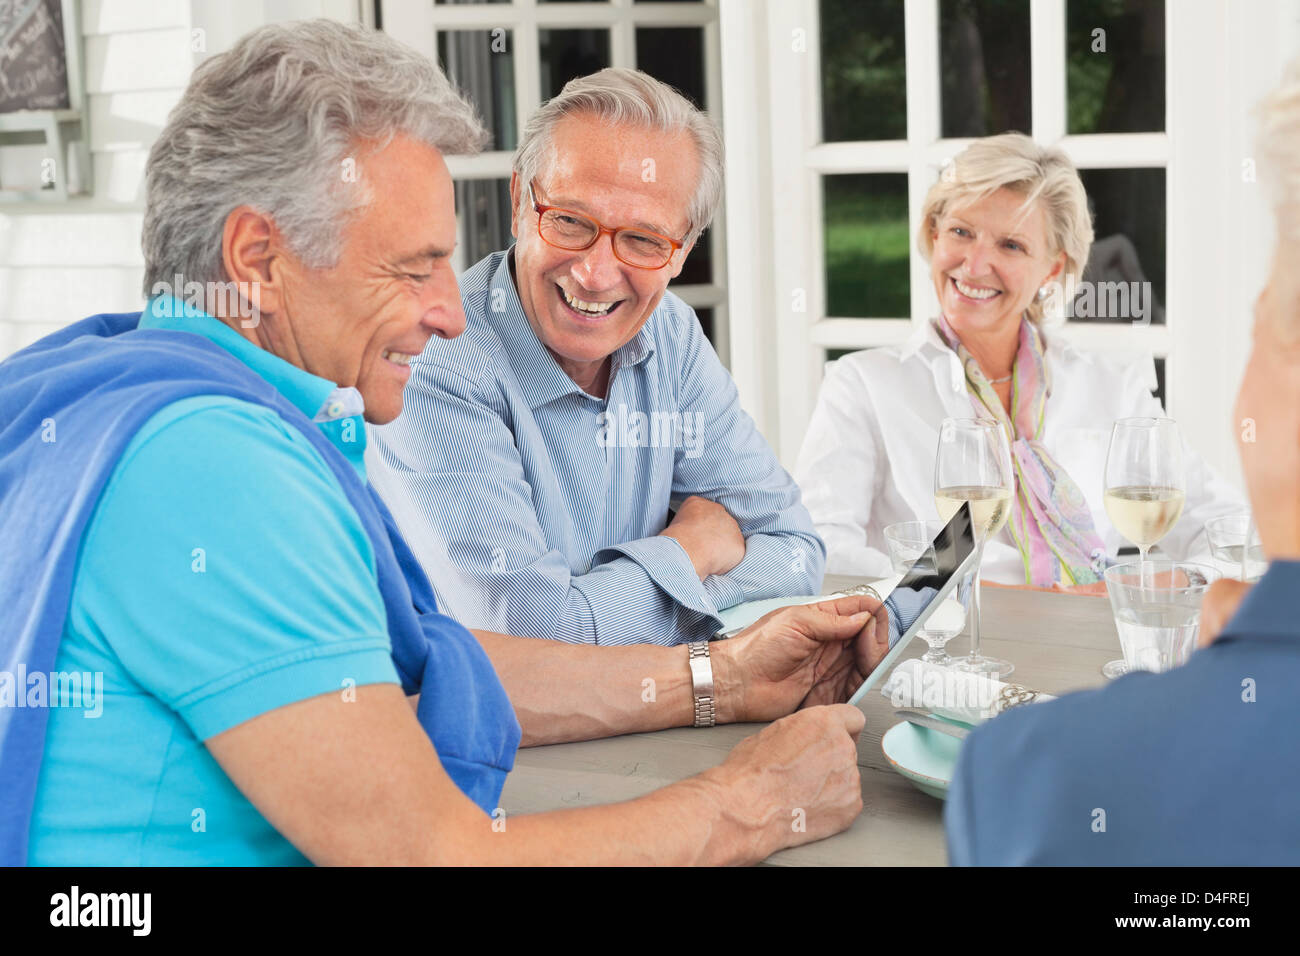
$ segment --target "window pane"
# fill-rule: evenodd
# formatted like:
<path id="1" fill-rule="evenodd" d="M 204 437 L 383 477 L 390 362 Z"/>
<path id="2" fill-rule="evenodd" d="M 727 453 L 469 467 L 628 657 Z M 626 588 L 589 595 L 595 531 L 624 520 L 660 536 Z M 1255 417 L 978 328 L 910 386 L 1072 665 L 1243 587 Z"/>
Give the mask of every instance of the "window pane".
<path id="1" fill-rule="evenodd" d="M 941 129 L 942 137 L 977 137 L 1009 131 L 1031 132 L 1030 14 L 1028 0 L 942 0 L 940 7 Z"/>
<path id="2" fill-rule="evenodd" d="M 1164 131 L 1165 127 L 1165 23 L 1163 0 L 1069 0 L 1067 10 L 1067 100 L 1068 130 L 1069 134 Z"/>
<path id="3" fill-rule="evenodd" d="M 506 249 L 513 241 L 510 228 L 511 215 L 508 179 L 457 181 L 454 186 L 456 208 L 466 269 L 493 252 Z"/>
<path id="4" fill-rule="evenodd" d="M 822 125 L 824 141 L 905 139 L 906 135 L 906 87 L 903 0 L 820 0 L 820 39 L 822 78 Z"/>
<path id="5" fill-rule="evenodd" d="M 857 174 L 825 176 L 823 183 L 827 315 L 837 317 L 906 317 L 910 315 L 908 194 L 907 174 Z"/>
<path id="6" fill-rule="evenodd" d="M 492 137 L 492 142 L 488 148 L 496 150 L 514 150 L 517 142 L 512 32 L 498 29 L 491 31 L 439 31 L 437 35 L 438 60 L 444 71 L 478 108 Z"/>
<path id="7" fill-rule="evenodd" d="M 1071 318 L 1078 321 L 1141 322 L 1164 324 L 1166 228 L 1165 169 L 1118 169 L 1114 170 L 1079 170 L 1094 214 L 1095 239 L 1084 275 L 1084 283 L 1073 301 Z"/>
<path id="8" fill-rule="evenodd" d="M 699 307 L 694 310 L 699 320 L 706 338 L 712 343 L 714 340 L 714 311 L 712 307 Z"/>
<path id="9" fill-rule="evenodd" d="M 541 29 L 539 33 L 539 44 L 541 79 L 541 96 L 545 100 L 557 95 L 569 80 L 596 72 L 610 65 L 610 32 L 604 29 Z"/>
<path id="10" fill-rule="evenodd" d="M 675 88 L 700 108 L 706 108 L 703 32 L 700 27 L 680 28 L 639 28 L 635 31 L 636 63 L 638 68 Z M 699 237 L 674 285 L 712 282 L 712 252 L 710 234 L 706 232 Z"/>
<path id="11" fill-rule="evenodd" d="M 680 274 L 671 282 L 675 285 L 698 284 L 706 284 L 712 281 L 712 247 L 710 230 L 706 230 L 698 239 L 694 247 L 688 256 Z"/>
<path id="12" fill-rule="evenodd" d="M 638 68 L 675 88 L 701 108 L 708 108 L 705 95 L 703 33 L 701 28 L 687 27 L 683 28 L 637 28 L 636 33 L 636 63 Z"/>

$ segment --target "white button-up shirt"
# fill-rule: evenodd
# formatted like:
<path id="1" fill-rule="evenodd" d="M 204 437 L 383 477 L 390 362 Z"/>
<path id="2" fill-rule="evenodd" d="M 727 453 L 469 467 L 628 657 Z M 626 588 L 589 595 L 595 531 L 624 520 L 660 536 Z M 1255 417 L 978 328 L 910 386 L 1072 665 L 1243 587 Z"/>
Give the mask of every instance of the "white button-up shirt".
<path id="1" fill-rule="evenodd" d="M 959 357 L 942 340 L 929 322 L 904 345 L 860 351 L 839 359 L 828 370 L 794 471 L 805 503 L 828 549 L 827 573 L 884 576 L 893 573 L 883 529 L 898 521 L 939 519 L 933 495 L 938 430 L 944 418 L 977 418 Z M 1138 361 L 1076 350 L 1061 335 L 1044 334 L 1052 385 L 1045 411 L 1042 441 L 1054 459 L 1080 487 L 1110 558 L 1129 543 L 1114 529 L 1103 508 L 1104 470 L 1112 424 L 1117 418 L 1165 415 L 1151 391 L 1155 384 L 1154 364 L 1149 356 Z M 1210 516 L 1249 510 L 1242 496 L 1186 445 L 1187 501 L 1179 522 L 1158 547 L 1177 559 L 1211 562 L 1202 526 Z M 1024 566 L 1007 527 L 986 545 L 982 578 L 1002 583 L 1026 584 Z"/>

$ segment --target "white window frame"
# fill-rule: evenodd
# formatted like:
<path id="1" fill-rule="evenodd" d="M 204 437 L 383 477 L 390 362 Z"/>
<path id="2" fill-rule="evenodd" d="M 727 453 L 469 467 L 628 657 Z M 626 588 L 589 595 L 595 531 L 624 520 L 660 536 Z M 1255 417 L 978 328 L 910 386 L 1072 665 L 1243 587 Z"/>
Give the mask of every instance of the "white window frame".
<path id="1" fill-rule="evenodd" d="M 528 119 L 541 104 L 540 29 L 610 29 L 610 66 L 635 68 L 635 32 L 638 27 L 701 27 L 703 32 L 705 95 L 709 112 L 719 123 L 723 94 L 719 50 L 718 0 L 703 0 L 699 3 L 635 3 L 630 0 L 611 0 L 607 3 L 539 3 L 535 0 L 515 0 L 508 4 L 434 4 L 432 0 L 387 0 L 383 6 L 383 30 L 437 61 L 437 35 L 440 30 L 490 30 L 502 28 L 510 33 L 514 67 L 516 127 L 521 133 Z M 727 245 L 724 210 L 720 210 L 708 234 L 712 256 L 712 283 L 672 284 L 670 289 L 692 307 L 713 309 L 713 344 L 724 364 L 729 361 L 727 282 Z M 455 182 L 477 179 L 510 179 L 513 151 L 490 150 L 473 157 L 448 157 L 448 167 Z M 458 259 L 453 263 L 458 273 L 473 264 Z"/>
<path id="2" fill-rule="evenodd" d="M 926 263 L 910 243 L 911 316 L 890 318 L 849 318 L 826 315 L 821 175 L 828 173 L 907 173 L 910 225 L 914 230 L 926 192 L 944 162 L 971 141 L 940 138 L 939 0 L 904 0 L 908 138 L 898 141 L 821 143 L 818 0 L 720 0 L 724 92 L 738 86 L 759 91 L 748 107 L 740 96 L 728 96 L 728 154 L 762 155 L 754 170 L 727 169 L 733 275 L 755 274 L 741 257 L 759 265 L 756 290 L 732 285 L 733 370 L 744 401 L 787 467 L 793 467 L 814 404 L 829 349 L 861 349 L 901 342 L 938 310 Z M 1248 108 L 1279 79 L 1282 66 L 1296 50 L 1298 0 L 1246 6 L 1226 0 L 1166 0 L 1166 132 L 1066 136 L 1065 0 L 1031 0 L 1032 136 L 1040 143 L 1060 145 L 1080 168 L 1166 168 L 1166 325 L 1069 323 L 1064 333 L 1080 348 L 1147 353 L 1166 360 L 1165 403 L 1194 447 L 1230 478 L 1238 477 L 1230 410 L 1248 346 L 1249 303 L 1259 288 L 1271 238 L 1262 201 L 1237 175 L 1253 137 Z M 754 50 L 766 47 L 767 77 L 755 68 Z M 1206 290 L 1206 258 L 1212 258 L 1215 289 Z M 800 292 L 806 299 L 806 312 L 794 311 Z"/>

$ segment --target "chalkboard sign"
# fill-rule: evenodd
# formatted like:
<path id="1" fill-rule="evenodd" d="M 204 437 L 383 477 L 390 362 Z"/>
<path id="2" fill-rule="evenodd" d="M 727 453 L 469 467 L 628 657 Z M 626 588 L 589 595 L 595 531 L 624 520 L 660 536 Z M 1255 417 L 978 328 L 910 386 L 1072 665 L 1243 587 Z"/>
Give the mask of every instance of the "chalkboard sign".
<path id="1" fill-rule="evenodd" d="M 24 110 L 51 110 L 68 108 L 70 104 L 64 29 L 61 0 L 0 0 L 0 114 Z"/>

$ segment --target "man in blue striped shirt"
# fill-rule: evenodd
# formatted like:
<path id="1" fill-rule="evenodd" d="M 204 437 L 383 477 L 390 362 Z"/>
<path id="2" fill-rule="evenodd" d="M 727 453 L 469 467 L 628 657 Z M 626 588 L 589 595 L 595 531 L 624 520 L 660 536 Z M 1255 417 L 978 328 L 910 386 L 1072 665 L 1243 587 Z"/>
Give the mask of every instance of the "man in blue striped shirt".
<path id="1" fill-rule="evenodd" d="M 711 121 L 672 89 L 636 70 L 609 69 L 571 82 L 529 121 L 515 158 L 511 186 L 515 246 L 479 261 L 460 281 L 468 329 L 456 340 L 433 339 L 413 366 L 402 416 L 375 432 L 369 474 L 437 588 L 440 604 L 469 627 L 581 643 L 676 643 L 705 638 L 718 626 L 718 611 L 748 600 L 819 592 L 826 555 L 795 485 L 739 403 L 737 388 L 704 336 L 693 310 L 666 289 L 717 208 L 722 182 L 721 140 Z"/>

